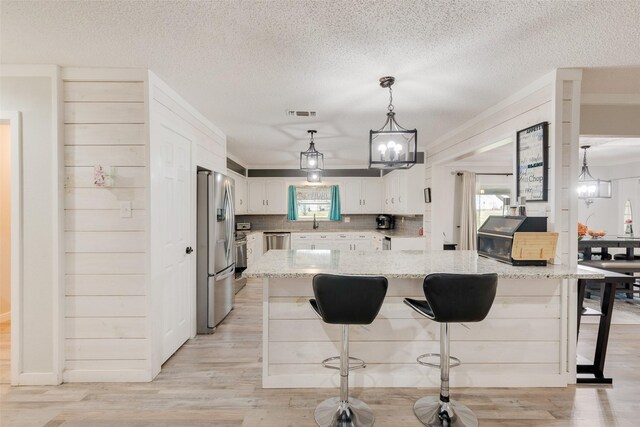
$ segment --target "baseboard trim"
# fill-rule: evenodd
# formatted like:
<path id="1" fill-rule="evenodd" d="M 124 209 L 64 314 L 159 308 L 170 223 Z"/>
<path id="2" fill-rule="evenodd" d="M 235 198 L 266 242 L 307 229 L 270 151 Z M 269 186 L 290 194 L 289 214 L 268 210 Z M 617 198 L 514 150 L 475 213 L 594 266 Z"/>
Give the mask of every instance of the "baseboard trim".
<path id="1" fill-rule="evenodd" d="M 7 322 L 11 320 L 11 313 L 10 311 L 5 313 L 0 314 L 0 323 L 2 323 Z"/>
<path id="2" fill-rule="evenodd" d="M 16 385 L 58 385 L 61 383 L 58 379 L 56 374 L 47 372 L 42 373 L 23 373 L 19 374 L 18 381 Z"/>
<path id="3" fill-rule="evenodd" d="M 152 380 L 151 373 L 146 370 L 65 370 L 63 373 L 63 382 L 67 383 L 76 382 L 149 382 Z"/>

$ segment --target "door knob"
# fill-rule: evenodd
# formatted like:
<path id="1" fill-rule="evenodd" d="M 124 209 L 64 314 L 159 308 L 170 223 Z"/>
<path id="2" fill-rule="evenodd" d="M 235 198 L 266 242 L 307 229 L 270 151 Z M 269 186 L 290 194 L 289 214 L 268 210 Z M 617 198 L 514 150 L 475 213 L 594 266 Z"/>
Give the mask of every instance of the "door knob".
<path id="1" fill-rule="evenodd" d="M 187 247 L 186 250 L 186 254 L 191 254 L 193 251 L 192 247 Z"/>

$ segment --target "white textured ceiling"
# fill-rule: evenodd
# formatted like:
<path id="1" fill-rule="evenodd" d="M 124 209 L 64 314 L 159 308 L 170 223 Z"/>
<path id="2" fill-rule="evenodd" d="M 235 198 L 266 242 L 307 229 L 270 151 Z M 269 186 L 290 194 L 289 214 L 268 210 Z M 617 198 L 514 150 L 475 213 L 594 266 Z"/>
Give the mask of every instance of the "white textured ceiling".
<path id="1" fill-rule="evenodd" d="M 554 68 L 640 65 L 640 1 L 387 1 L 347 0 L 313 1 L 252 1 L 190 2 L 186 1 L 140 2 L 13 2 L 1 1 L 0 60 L 4 63 L 52 63 L 68 66 L 140 67 L 152 69 L 228 135 L 228 150 L 252 167 L 296 166 L 299 152 L 307 148 L 307 128 L 317 129 L 317 148 L 326 154 L 326 167 L 366 166 L 368 131 L 383 125 L 388 94 L 376 84 L 380 76 L 395 75 L 394 97 L 398 121 L 405 127 L 416 127 L 421 145 L 431 141 Z M 319 116 L 309 119 L 285 117 L 286 109 L 316 110 Z"/>

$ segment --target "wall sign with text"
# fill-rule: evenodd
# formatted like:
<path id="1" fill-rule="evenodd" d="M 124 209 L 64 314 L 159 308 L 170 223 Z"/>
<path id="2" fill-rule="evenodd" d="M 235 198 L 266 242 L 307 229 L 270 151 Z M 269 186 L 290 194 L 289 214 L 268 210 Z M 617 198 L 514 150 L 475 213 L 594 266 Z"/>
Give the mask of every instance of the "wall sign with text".
<path id="1" fill-rule="evenodd" d="M 517 132 L 517 140 L 516 151 L 518 172 L 517 173 L 517 190 L 518 200 L 521 196 L 525 196 L 527 201 L 548 201 L 548 122 L 543 122 Z"/>

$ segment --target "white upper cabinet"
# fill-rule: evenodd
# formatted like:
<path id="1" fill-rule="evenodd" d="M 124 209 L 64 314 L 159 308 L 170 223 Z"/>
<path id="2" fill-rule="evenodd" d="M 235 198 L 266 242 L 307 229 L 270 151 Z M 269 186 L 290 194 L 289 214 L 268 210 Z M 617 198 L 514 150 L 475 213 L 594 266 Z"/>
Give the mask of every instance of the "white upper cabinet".
<path id="1" fill-rule="evenodd" d="M 361 209 L 361 184 L 360 180 L 343 180 L 340 191 L 341 199 L 341 213 L 346 214 L 359 213 Z"/>
<path id="2" fill-rule="evenodd" d="M 390 173 L 383 177 L 385 193 L 383 207 L 384 213 L 391 214 L 398 214 L 415 215 L 424 213 L 424 186 L 425 184 L 424 165 L 417 164 L 411 168 L 406 170 L 398 170 Z"/>
<path id="3" fill-rule="evenodd" d="M 383 179 L 377 178 L 362 179 L 361 195 L 363 203 L 362 213 L 379 214 L 382 210 L 382 205 L 384 194 L 384 188 L 382 180 Z"/>
<path id="4" fill-rule="evenodd" d="M 285 182 L 278 180 L 268 180 L 266 183 L 266 197 L 267 208 L 266 212 L 273 214 L 286 214 L 287 212 L 285 197 L 286 192 L 285 187 Z"/>
<path id="5" fill-rule="evenodd" d="M 271 179 L 248 179 L 248 213 L 253 214 L 286 214 L 286 202 L 285 197 L 286 191 L 284 181 Z"/>
<path id="6" fill-rule="evenodd" d="M 247 181 L 245 177 L 233 171 L 227 170 L 227 175 L 234 179 L 235 185 L 235 196 L 234 205 L 236 214 L 247 214 L 248 212 L 247 185 Z"/>
<path id="7" fill-rule="evenodd" d="M 354 214 L 379 213 L 382 211 L 383 185 L 381 178 L 362 178 L 358 179 L 343 179 L 341 187 L 341 209 L 343 214 Z"/>

